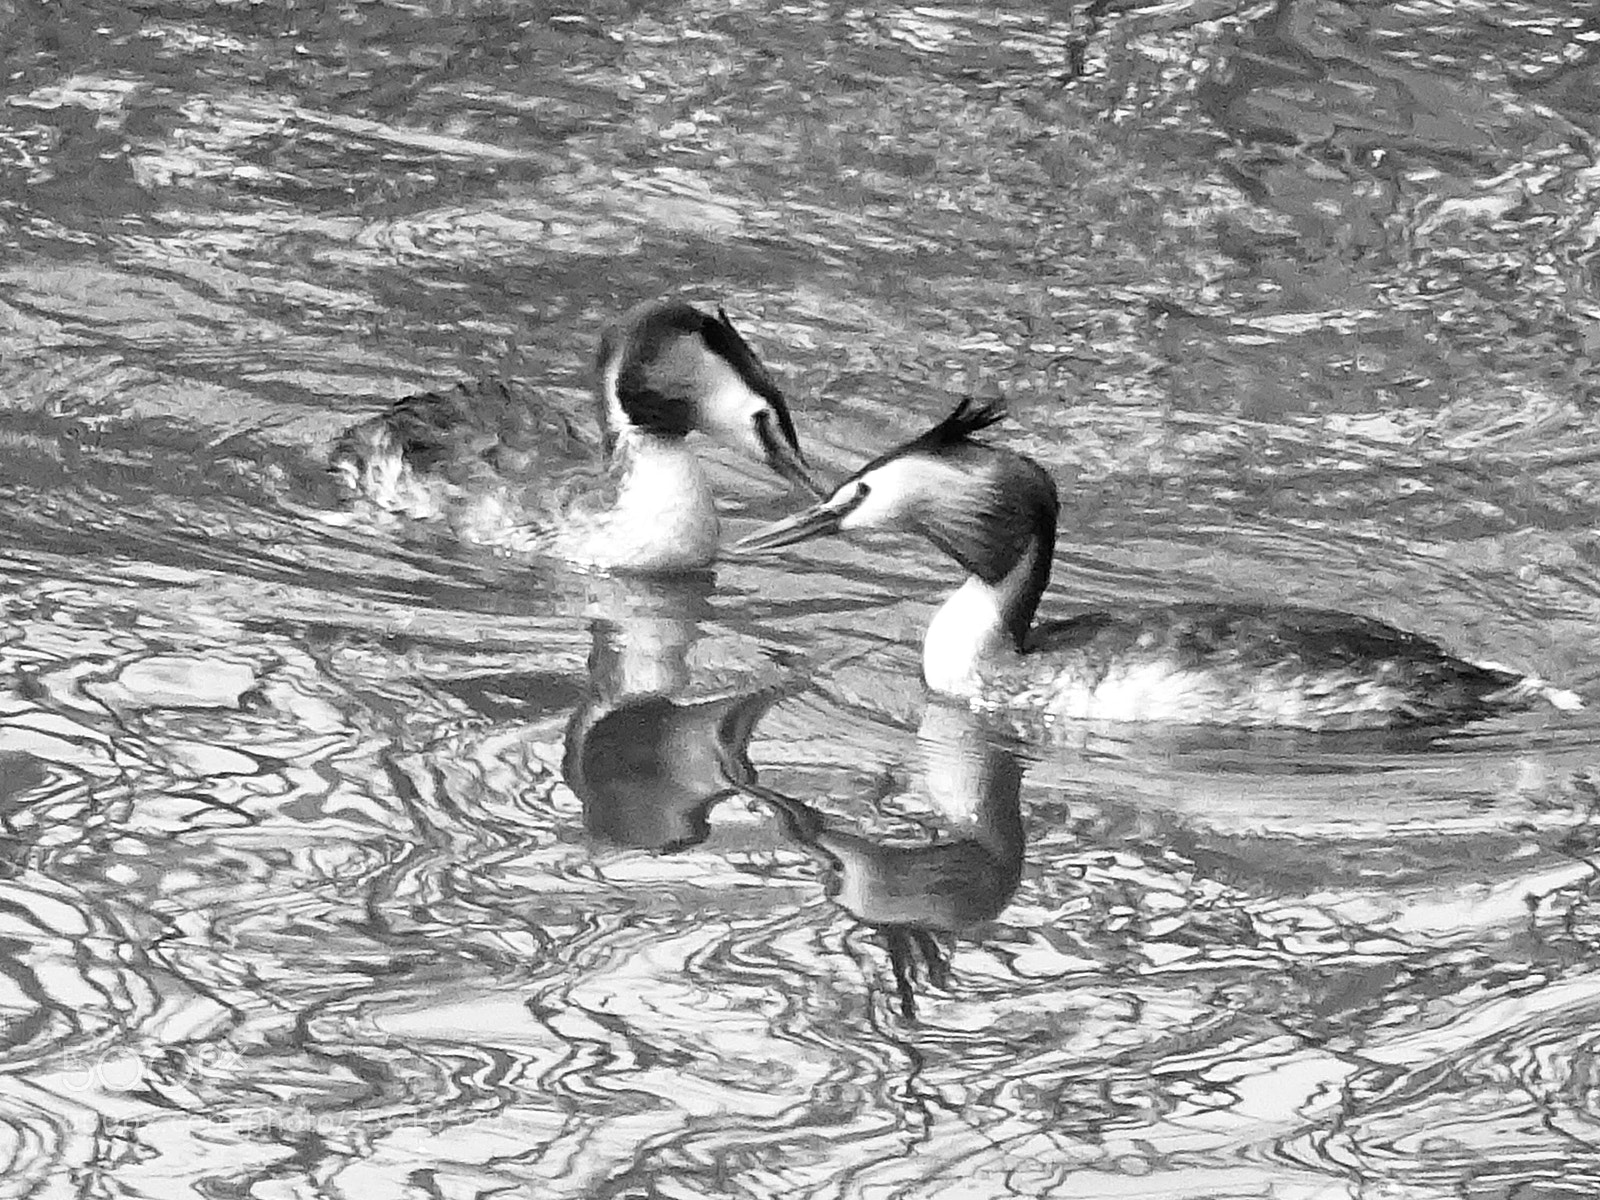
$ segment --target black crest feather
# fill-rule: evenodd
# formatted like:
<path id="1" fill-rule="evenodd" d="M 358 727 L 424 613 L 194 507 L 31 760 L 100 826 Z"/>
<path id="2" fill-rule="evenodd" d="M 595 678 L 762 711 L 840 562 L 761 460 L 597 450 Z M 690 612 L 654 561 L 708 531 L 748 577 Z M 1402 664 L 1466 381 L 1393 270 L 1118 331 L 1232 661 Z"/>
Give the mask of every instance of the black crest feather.
<path id="1" fill-rule="evenodd" d="M 1003 400 L 979 401 L 969 395 L 962 398 L 952 412 L 930 429 L 907 444 L 903 449 L 908 450 L 943 448 L 971 440 L 974 435 L 1002 421 L 1008 414 Z"/>
<path id="2" fill-rule="evenodd" d="M 970 396 L 964 396 L 949 414 L 928 430 L 870 461 L 856 472 L 855 478 L 896 458 L 920 453 L 935 454 L 964 446 L 986 444 L 976 440 L 974 435 L 1002 421 L 1008 414 L 1003 400 L 980 402 Z"/>

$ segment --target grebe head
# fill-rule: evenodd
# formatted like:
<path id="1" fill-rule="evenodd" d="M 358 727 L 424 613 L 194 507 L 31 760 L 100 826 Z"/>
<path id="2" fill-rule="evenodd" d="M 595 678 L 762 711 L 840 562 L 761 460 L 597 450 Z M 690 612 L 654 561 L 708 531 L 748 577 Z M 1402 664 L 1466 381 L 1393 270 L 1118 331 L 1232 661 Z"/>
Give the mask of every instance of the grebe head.
<path id="1" fill-rule="evenodd" d="M 735 548 L 747 552 L 784 547 L 822 535 L 865 529 L 893 529 L 921 533 L 988 585 L 999 583 L 1042 538 L 1046 563 L 1053 545 L 1059 502 L 1054 482 L 1034 460 L 982 441 L 974 436 L 1003 418 L 1005 409 L 997 403 L 979 404 L 968 396 L 946 418 L 926 432 L 869 462 L 818 503 L 741 539 Z"/>
<path id="2" fill-rule="evenodd" d="M 608 454 L 625 430 L 677 441 L 695 429 L 767 463 L 777 473 L 817 494 L 821 492 L 807 471 L 788 406 L 775 382 L 720 307 L 713 318 L 681 300 L 650 301 L 628 311 L 604 332 L 597 356 L 601 423 Z"/>

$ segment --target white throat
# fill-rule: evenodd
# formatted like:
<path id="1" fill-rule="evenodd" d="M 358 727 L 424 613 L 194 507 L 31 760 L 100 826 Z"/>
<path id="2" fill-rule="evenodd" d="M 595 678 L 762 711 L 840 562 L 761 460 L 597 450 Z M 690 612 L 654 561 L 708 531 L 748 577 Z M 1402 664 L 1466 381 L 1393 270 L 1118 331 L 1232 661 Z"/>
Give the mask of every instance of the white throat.
<path id="1" fill-rule="evenodd" d="M 568 556 L 605 568 L 654 572 L 693 569 L 709 565 L 715 559 L 720 541 L 720 523 L 712 492 L 698 458 L 683 439 L 666 439 L 640 433 L 625 427 L 620 433 L 614 460 L 621 473 L 616 503 L 582 529 L 575 527 L 570 532 L 583 543 L 568 546 Z"/>
<path id="2" fill-rule="evenodd" d="M 979 691 L 981 683 L 980 669 L 983 664 L 1016 655 L 1006 633 L 997 590 L 976 576 L 972 576 L 939 607 L 928 625 L 923 647 L 923 672 L 926 683 L 933 691 L 948 695 L 973 696 Z"/>

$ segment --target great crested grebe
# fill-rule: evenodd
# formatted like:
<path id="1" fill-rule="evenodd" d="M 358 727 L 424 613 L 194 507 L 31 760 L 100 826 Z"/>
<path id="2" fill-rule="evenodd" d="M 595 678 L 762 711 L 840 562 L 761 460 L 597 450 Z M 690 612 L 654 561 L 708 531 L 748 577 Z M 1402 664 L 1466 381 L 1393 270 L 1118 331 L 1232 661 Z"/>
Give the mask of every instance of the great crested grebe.
<path id="1" fill-rule="evenodd" d="M 638 304 L 602 335 L 594 369 L 601 444 L 585 443 L 566 416 L 500 384 L 468 385 L 403 398 L 378 416 L 346 430 L 332 449 L 329 467 L 347 491 L 381 510 L 421 519 L 447 518 L 462 540 L 558 558 L 596 569 L 657 573 L 698 569 L 714 561 L 720 541 L 720 523 L 710 486 L 686 435 L 697 430 L 760 460 L 784 477 L 818 493 L 805 468 L 791 416 L 779 388 L 721 309 L 713 317 L 680 300 Z M 574 459 L 588 470 L 588 480 L 573 479 Z"/>
<path id="2" fill-rule="evenodd" d="M 820 535 L 866 529 L 898 529 L 921 533 L 971 574 L 934 614 L 924 639 L 923 672 L 930 690 L 968 699 L 973 708 L 1039 720 L 1074 719 L 1332 730 L 1456 723 L 1545 702 L 1564 709 L 1582 707 L 1578 696 L 1532 677 L 1459 659 L 1424 637 L 1349 613 L 1249 604 L 1186 604 L 1121 613 L 1098 612 L 1031 627 L 1051 571 L 1059 505 L 1055 484 L 1037 462 L 974 436 L 1002 418 L 1003 409 L 966 400 L 934 428 L 866 464 L 817 504 L 741 539 L 739 551 L 785 547 Z"/>

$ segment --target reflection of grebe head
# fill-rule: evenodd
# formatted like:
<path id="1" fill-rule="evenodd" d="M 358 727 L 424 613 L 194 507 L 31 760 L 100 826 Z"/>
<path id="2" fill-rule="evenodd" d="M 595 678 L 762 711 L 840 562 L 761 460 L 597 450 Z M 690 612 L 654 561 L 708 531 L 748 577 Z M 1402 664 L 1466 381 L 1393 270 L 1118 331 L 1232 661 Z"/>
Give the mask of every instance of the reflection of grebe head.
<path id="1" fill-rule="evenodd" d="M 819 491 L 806 469 L 789 409 L 775 382 L 721 309 L 712 317 L 685 302 L 652 301 L 632 308 L 603 334 L 597 357 L 601 423 L 608 452 L 628 429 L 659 438 L 680 439 L 696 429 L 767 464 L 775 472 L 815 493 Z"/>
<path id="2" fill-rule="evenodd" d="M 563 767 L 565 782 L 584 803 L 585 825 L 591 834 L 618 845 L 668 852 L 701 843 L 710 835 L 709 814 L 715 803 L 756 780 L 746 747 L 759 721 L 784 692 L 773 688 L 715 700 L 680 704 L 662 695 L 637 696 L 604 710 L 580 709 L 568 724 Z"/>

